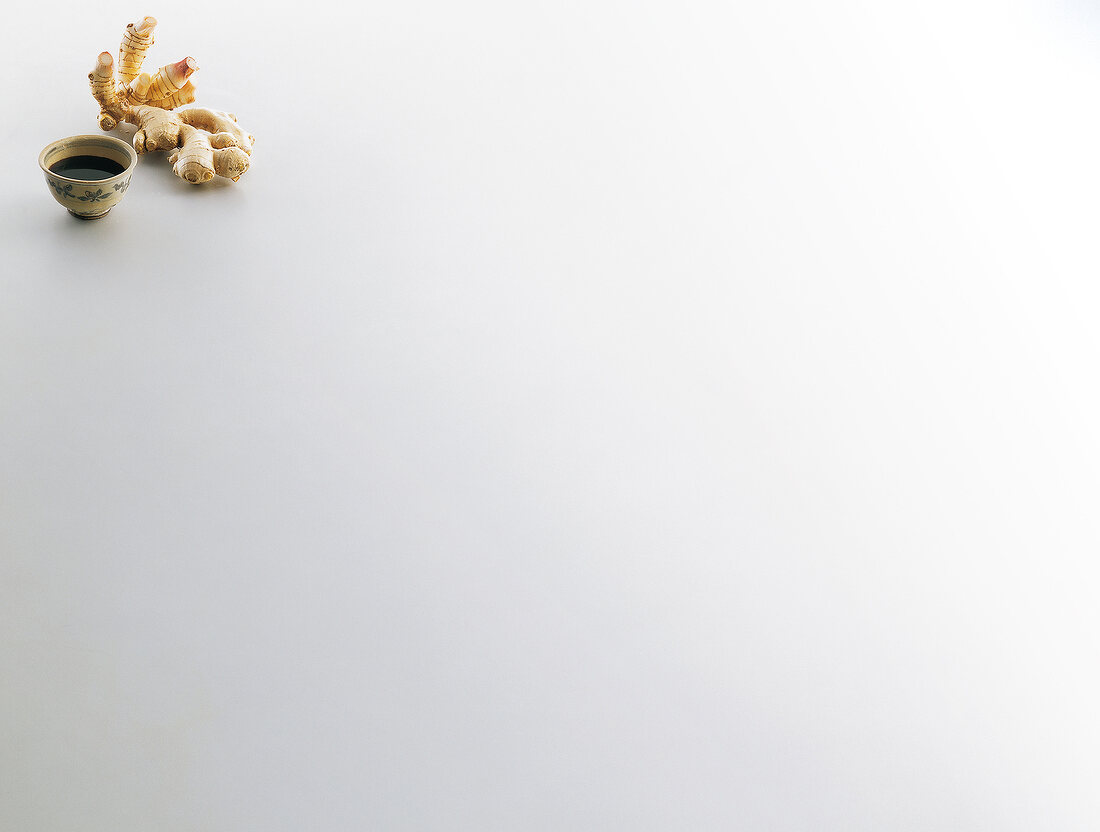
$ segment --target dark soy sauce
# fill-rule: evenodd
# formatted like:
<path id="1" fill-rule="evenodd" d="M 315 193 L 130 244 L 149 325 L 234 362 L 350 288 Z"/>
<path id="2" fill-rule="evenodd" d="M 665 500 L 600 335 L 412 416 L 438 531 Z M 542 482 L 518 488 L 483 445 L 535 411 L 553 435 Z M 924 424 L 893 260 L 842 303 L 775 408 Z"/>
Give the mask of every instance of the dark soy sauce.
<path id="1" fill-rule="evenodd" d="M 86 181 L 104 180 L 123 172 L 126 167 L 112 159 L 100 156 L 88 155 L 78 155 L 63 159 L 50 166 L 50 171 L 67 178 Z"/>

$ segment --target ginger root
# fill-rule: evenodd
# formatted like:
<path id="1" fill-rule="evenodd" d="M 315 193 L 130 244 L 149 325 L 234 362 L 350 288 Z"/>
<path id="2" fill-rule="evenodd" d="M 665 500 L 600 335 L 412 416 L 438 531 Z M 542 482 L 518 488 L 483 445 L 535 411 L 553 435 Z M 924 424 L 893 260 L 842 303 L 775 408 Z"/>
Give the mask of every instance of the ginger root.
<path id="1" fill-rule="evenodd" d="M 152 41 L 157 20 L 145 16 L 139 23 L 127 25 L 120 47 L 117 74 L 111 53 L 101 52 L 89 77 L 92 94 L 100 106 L 99 125 L 105 131 L 113 130 L 122 121 L 139 127 L 132 141 L 138 153 L 169 151 L 168 160 L 177 176 L 192 184 L 201 184 L 218 175 L 237 180 L 248 168 L 254 137 L 238 126 L 235 115 L 198 106 L 173 112 L 176 107 L 195 101 L 195 92 L 190 77 L 199 67 L 192 56 L 162 67 L 152 76 L 140 70 Z"/>

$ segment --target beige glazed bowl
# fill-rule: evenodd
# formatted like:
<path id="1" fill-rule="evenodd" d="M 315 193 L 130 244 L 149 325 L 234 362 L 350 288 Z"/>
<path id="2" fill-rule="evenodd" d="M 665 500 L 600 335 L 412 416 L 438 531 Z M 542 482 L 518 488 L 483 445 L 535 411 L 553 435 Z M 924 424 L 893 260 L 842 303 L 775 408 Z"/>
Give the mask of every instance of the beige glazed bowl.
<path id="1" fill-rule="evenodd" d="M 78 135 L 55 141 L 42 150 L 39 156 L 39 164 L 45 175 L 46 181 L 56 201 L 68 210 L 70 214 L 81 219 L 97 219 L 106 215 L 122 198 L 128 188 L 137 159 L 137 153 L 129 143 L 109 136 L 97 135 Z M 124 167 L 121 172 L 103 179 L 88 179 L 72 178 L 64 173 L 53 172 L 50 168 L 65 160 L 80 156 L 95 156 L 109 159 Z"/>

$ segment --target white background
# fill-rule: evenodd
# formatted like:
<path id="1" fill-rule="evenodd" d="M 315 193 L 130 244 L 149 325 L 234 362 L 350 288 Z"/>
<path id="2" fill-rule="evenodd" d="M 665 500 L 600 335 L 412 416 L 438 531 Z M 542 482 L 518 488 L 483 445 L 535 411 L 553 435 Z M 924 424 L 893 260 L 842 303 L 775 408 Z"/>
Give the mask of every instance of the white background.
<path id="1" fill-rule="evenodd" d="M 109 1 L 23 4 L 4 15 L 0 137 L 0 829 L 16 832 L 299 832 L 303 830 L 1094 830 L 1100 827 L 1098 676 L 1100 184 L 1100 8 L 1086 0 L 879 2 L 431 2 L 294 5 L 195 1 L 149 7 Z M 257 138 L 252 170 L 237 184 L 186 186 L 158 156 L 142 157 L 125 200 L 103 222 L 76 222 L 51 199 L 35 160 L 50 140 L 98 129 L 86 78 L 96 56 L 144 13 L 161 20 L 149 66 L 196 56 L 199 104 L 232 110 Z"/>

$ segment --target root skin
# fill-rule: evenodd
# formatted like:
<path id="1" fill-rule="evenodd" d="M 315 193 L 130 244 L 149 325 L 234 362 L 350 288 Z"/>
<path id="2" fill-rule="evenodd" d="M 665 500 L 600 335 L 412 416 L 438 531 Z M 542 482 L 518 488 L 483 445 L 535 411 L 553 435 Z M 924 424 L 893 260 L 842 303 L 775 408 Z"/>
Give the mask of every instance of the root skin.
<path id="1" fill-rule="evenodd" d="M 154 40 L 153 32 L 156 25 L 155 18 L 145 17 L 137 24 L 129 23 L 124 32 L 119 51 L 119 78 L 122 84 L 127 84 L 140 73 L 142 64 L 149 49 L 152 45 Z"/>

